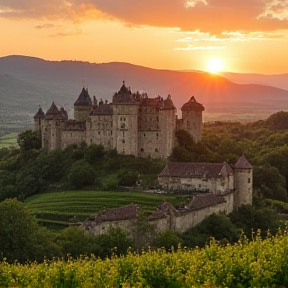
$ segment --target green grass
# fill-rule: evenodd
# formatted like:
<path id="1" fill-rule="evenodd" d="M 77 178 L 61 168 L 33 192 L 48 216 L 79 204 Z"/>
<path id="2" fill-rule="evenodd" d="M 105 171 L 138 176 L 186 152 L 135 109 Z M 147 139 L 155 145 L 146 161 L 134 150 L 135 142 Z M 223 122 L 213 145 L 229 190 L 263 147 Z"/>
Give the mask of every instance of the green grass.
<path id="1" fill-rule="evenodd" d="M 17 141 L 17 139 L 18 133 L 10 133 L 12 134 L 7 134 L 1 137 L 0 138 L 0 149 L 3 148 L 7 148 L 13 146 L 17 147 L 18 146 Z"/>
<path id="2" fill-rule="evenodd" d="M 31 211 L 36 216 L 40 223 L 44 223 L 45 226 L 49 227 L 49 224 L 53 225 L 58 224 L 62 225 L 66 223 L 68 226 L 71 219 L 76 216 L 77 220 L 82 221 L 92 215 L 96 215 L 100 210 L 119 207 L 133 203 L 138 205 L 141 212 L 148 213 L 155 211 L 157 206 L 161 204 L 163 201 L 167 201 L 176 206 L 180 204 L 183 200 L 173 195 L 148 193 L 142 192 L 127 192 L 95 191 L 67 191 L 65 192 L 53 192 L 35 195 L 26 199 L 25 202 L 28 207 Z"/>

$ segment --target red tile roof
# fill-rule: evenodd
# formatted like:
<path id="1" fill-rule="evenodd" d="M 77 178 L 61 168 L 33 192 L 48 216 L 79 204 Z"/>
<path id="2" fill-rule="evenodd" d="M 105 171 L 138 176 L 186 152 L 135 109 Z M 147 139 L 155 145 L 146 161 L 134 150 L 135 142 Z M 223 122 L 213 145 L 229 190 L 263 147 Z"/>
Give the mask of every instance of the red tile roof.
<path id="1" fill-rule="evenodd" d="M 159 177 L 167 176 L 170 177 L 187 177 L 191 178 L 195 177 L 200 178 L 204 177 L 209 178 L 215 178 L 228 175 L 225 173 L 233 173 L 232 168 L 226 163 L 203 163 L 183 162 L 169 162 L 159 175 Z"/>

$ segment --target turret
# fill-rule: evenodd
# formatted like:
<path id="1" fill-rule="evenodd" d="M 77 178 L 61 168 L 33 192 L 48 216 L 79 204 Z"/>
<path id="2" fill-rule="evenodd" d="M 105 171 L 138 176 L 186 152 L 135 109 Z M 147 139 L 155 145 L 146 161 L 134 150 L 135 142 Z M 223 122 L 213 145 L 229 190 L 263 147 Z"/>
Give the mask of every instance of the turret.
<path id="1" fill-rule="evenodd" d="M 252 197 L 253 175 L 253 167 L 248 161 L 244 155 L 242 155 L 234 166 L 234 183 L 235 187 L 234 202 L 234 210 L 236 210 L 242 205 L 248 205 L 246 204 L 252 205 Z"/>
<path id="2" fill-rule="evenodd" d="M 87 88 L 83 87 L 81 92 L 78 98 L 75 102 L 74 105 L 74 117 L 76 121 L 84 121 L 87 117 L 91 110 L 92 106 L 92 101 L 89 95 L 88 90 Z"/>
<path id="3" fill-rule="evenodd" d="M 182 114 L 182 118 L 180 126 L 178 130 L 181 129 L 186 130 L 193 138 L 195 142 L 197 142 L 201 140 L 202 136 L 202 112 L 206 109 L 204 109 L 203 105 L 197 102 L 194 96 L 192 96 L 188 102 L 184 104 L 181 108 Z"/>
<path id="4" fill-rule="evenodd" d="M 41 120 L 45 118 L 45 115 L 41 107 L 39 105 L 39 109 L 38 111 L 33 118 L 34 118 L 34 131 L 40 135 L 41 135 Z"/>
<path id="5" fill-rule="evenodd" d="M 57 107 L 54 102 L 53 102 L 51 106 L 46 113 L 43 120 L 42 119 L 43 124 L 42 139 L 42 148 L 46 149 L 49 151 L 59 148 L 61 148 L 62 138 L 62 128 L 61 124 L 67 119 L 67 113 L 64 109 L 60 110 Z"/>

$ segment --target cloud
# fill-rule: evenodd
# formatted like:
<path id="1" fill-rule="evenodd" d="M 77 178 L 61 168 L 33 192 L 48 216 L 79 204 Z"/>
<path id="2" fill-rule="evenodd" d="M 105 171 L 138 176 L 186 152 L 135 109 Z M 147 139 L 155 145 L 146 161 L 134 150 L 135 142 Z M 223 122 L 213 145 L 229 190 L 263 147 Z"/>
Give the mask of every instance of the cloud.
<path id="1" fill-rule="evenodd" d="M 47 23 L 48 24 L 38 25 L 34 28 L 39 29 L 52 29 L 58 27 L 56 25 Z"/>
<path id="2" fill-rule="evenodd" d="M 87 19 L 101 19 L 106 18 L 119 20 L 130 26 L 143 26 L 164 27 L 169 28 L 174 27 L 178 27 L 183 31 L 200 31 L 209 33 L 215 35 L 221 35 L 222 32 L 228 32 L 237 31 L 247 33 L 255 31 L 269 32 L 288 29 L 288 15 L 286 7 L 288 6 L 288 0 L 211 0 L 142 0 L 138 1 L 132 0 L 52 0 L 48 1 L 40 0 L 0 0 L 0 16 L 9 17 L 15 17 L 46 18 L 50 19 L 57 18 L 81 22 Z"/>

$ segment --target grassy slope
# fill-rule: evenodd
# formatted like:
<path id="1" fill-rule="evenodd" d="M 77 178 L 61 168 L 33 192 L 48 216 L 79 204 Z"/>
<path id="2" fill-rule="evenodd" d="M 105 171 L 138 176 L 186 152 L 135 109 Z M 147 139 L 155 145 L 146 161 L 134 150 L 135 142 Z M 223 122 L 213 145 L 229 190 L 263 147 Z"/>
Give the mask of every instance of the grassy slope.
<path id="1" fill-rule="evenodd" d="M 25 200 L 25 202 L 32 213 L 36 215 L 40 222 L 44 223 L 50 227 L 53 223 L 65 226 L 69 224 L 69 220 L 75 215 L 78 220 L 82 221 L 91 215 L 94 215 L 101 210 L 109 208 L 115 208 L 133 203 L 139 205 L 140 211 L 147 212 L 155 211 L 156 207 L 164 201 L 167 201 L 177 206 L 183 200 L 171 195 L 140 192 L 132 191 L 134 192 L 88 191 L 68 191 L 66 192 L 53 192 L 35 195 Z"/>
<path id="2" fill-rule="evenodd" d="M 5 148 L 13 146 L 17 147 L 18 146 L 17 141 L 17 139 L 18 133 L 12 133 L 10 134 L 5 135 L 1 137 L 0 138 L 0 149 L 3 148 Z"/>

